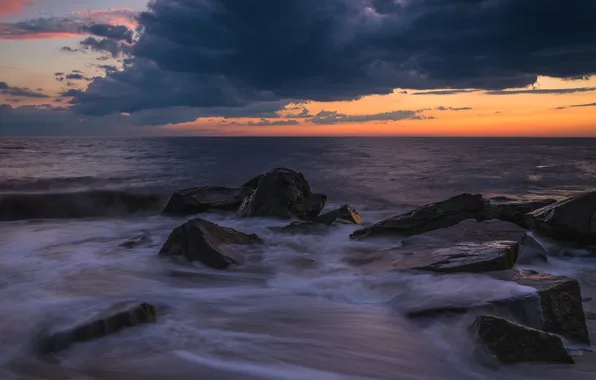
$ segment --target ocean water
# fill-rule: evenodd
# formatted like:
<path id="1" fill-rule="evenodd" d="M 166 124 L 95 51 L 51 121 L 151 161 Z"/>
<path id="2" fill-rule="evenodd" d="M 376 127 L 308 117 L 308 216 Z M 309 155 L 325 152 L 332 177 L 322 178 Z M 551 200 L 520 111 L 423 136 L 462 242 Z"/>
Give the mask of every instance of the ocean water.
<path id="1" fill-rule="evenodd" d="M 406 273 L 364 273 L 343 263 L 347 254 L 387 249 L 387 241 L 355 242 L 347 238 L 355 226 L 338 226 L 323 236 L 281 234 L 269 228 L 286 224 L 273 218 L 241 219 L 230 213 L 205 213 L 200 217 L 246 232 L 256 233 L 266 241 L 265 251 L 248 259 L 248 265 L 222 272 L 157 257 L 157 252 L 173 228 L 186 220 L 158 215 L 173 190 L 200 185 L 239 186 L 257 174 L 281 166 L 303 172 L 314 191 L 328 194 L 328 209 L 347 203 L 358 209 L 367 225 L 410 208 L 465 192 L 522 199 L 560 198 L 596 188 L 596 139 L 289 138 L 176 138 L 136 139 L 70 138 L 0 138 L 0 216 L 9 214 L 6 204 L 19 204 L 5 220 L 0 222 L 0 379 L 458 379 L 593 379 L 596 375 L 596 356 L 591 352 L 578 353 L 576 366 L 528 365 L 486 367 L 475 360 L 465 331 L 470 318 L 417 322 L 403 317 L 405 311 L 421 307 L 460 302 L 472 303 L 532 293 L 532 289 L 472 274 L 443 275 Z M 149 301 L 160 308 L 158 322 L 129 329 L 89 343 L 77 344 L 49 359 L 34 354 L 35 340 L 42 330 L 77 320 L 108 305 L 125 300 Z M 533 269 L 579 279 L 587 310 L 596 311 L 596 259 L 585 257 L 551 257 L 549 263 Z M 120 243 L 143 234 L 148 241 L 133 249 L 120 248 Z M 105 201 L 126 195 L 140 200 L 121 203 Z M 589 321 L 593 341 L 595 324 Z"/>

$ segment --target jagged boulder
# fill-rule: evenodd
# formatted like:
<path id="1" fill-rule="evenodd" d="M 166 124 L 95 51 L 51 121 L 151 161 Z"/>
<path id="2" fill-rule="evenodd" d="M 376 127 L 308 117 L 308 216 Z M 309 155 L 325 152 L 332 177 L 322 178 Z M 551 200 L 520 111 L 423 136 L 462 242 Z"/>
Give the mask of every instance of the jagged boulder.
<path id="1" fill-rule="evenodd" d="M 307 181 L 302 174 L 285 168 L 276 168 L 263 175 L 258 182 L 256 190 L 244 200 L 238 211 L 238 215 L 244 217 L 277 217 L 287 219 L 311 220 L 317 216 L 324 207 L 326 200 L 326 196 L 319 194 L 313 194 Z"/>
<path id="2" fill-rule="evenodd" d="M 406 213 L 386 219 L 372 226 L 358 230 L 351 234 L 351 238 L 360 239 L 378 236 L 388 236 L 405 237 L 420 234 L 431 231 L 452 226 L 464 220 L 469 219 L 483 220 L 487 219 L 484 209 L 484 201 L 481 195 L 462 194 L 440 202 L 426 205 Z"/>
<path id="3" fill-rule="evenodd" d="M 318 216 L 314 222 L 329 225 L 336 223 L 357 224 L 362 224 L 362 218 L 355 209 L 350 206 L 346 204 L 341 207 L 337 209 Z"/>
<path id="4" fill-rule="evenodd" d="M 528 228 L 525 218 L 525 214 L 532 212 L 538 209 L 549 205 L 557 201 L 553 199 L 543 199 L 527 201 L 506 200 L 494 199 L 485 200 L 485 211 L 487 215 L 495 219 L 514 223 L 524 228 Z"/>
<path id="5" fill-rule="evenodd" d="M 147 303 L 129 302 L 124 302 L 112 306 L 107 309 L 92 316 L 83 321 L 75 323 L 71 326 L 44 333 L 41 339 L 39 348 L 42 353 L 47 353 L 56 352 L 67 348 L 74 343 L 87 341 L 115 333 L 125 328 L 139 325 L 144 323 L 155 322 L 157 317 L 157 308 L 153 305 Z"/>
<path id="6" fill-rule="evenodd" d="M 297 234 L 302 234 L 321 235 L 326 233 L 332 225 L 336 223 L 347 224 L 361 224 L 361 217 L 353 208 L 348 205 L 345 205 L 337 209 L 321 215 L 310 221 L 295 221 L 283 227 L 274 227 L 273 230 L 286 233 Z"/>
<path id="7" fill-rule="evenodd" d="M 204 187 L 196 187 L 178 191 L 173 194 L 167 204 L 162 213 L 165 215 L 176 216 L 181 216 L 197 214 L 210 210 L 216 210 L 237 211 L 244 199 L 253 192 L 249 187 L 233 188 L 206 186 Z"/>
<path id="8" fill-rule="evenodd" d="M 526 220 L 530 228 L 539 234 L 556 240 L 586 244 L 596 244 L 596 191 L 592 191 L 554 203 L 542 208 L 536 210 L 526 215 Z"/>
<path id="9" fill-rule="evenodd" d="M 478 317 L 468 329 L 472 335 L 476 345 L 476 349 L 487 349 L 490 354 L 503 363 L 535 362 L 556 363 L 575 364 L 573 360 L 564 347 L 561 338 L 553 334 L 513 323 L 501 318 L 483 315 Z"/>
<path id="10" fill-rule="evenodd" d="M 239 251 L 239 247 L 261 243 L 262 241 L 256 234 L 246 234 L 235 230 L 231 228 L 222 227 L 216 224 L 200 218 L 196 218 L 188 221 L 182 225 L 174 229 L 161 249 L 158 255 L 167 256 L 184 256 L 189 262 L 198 261 L 209 267 L 216 269 L 225 269 L 231 265 L 239 262 L 239 257 L 243 256 Z"/>

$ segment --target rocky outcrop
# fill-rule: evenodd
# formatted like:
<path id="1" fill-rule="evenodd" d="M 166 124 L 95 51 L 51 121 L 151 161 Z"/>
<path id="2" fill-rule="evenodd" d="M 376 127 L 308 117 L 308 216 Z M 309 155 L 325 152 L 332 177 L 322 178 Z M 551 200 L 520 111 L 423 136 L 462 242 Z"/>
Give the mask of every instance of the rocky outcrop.
<path id="1" fill-rule="evenodd" d="M 573 242 L 587 244 L 596 244 L 596 191 L 593 191 L 557 202 L 542 208 L 536 210 L 526 215 L 526 221 L 531 229 L 541 235 L 565 242 Z"/>
<path id="2" fill-rule="evenodd" d="M 528 201 L 502 200 L 491 199 L 486 201 L 485 202 L 485 211 L 487 215 L 495 219 L 511 222 L 516 224 L 524 228 L 528 228 L 525 218 L 525 214 L 532 212 L 538 209 L 549 205 L 557 201 L 553 199 L 544 199 Z"/>
<path id="3" fill-rule="evenodd" d="M 573 343 L 589 345 L 590 341 L 586 324 L 579 284 L 575 279 L 547 274 L 541 274 L 531 271 L 525 271 L 518 269 L 489 273 L 490 277 L 500 280 L 513 282 L 534 289 L 536 293 L 510 298 L 496 299 L 483 304 L 477 304 L 453 303 L 442 305 L 436 303 L 431 306 L 407 310 L 406 315 L 413 318 L 432 317 L 448 314 L 457 314 L 466 313 L 471 311 L 498 314 L 504 313 L 511 316 L 524 325 L 562 336 Z"/>
<path id="4" fill-rule="evenodd" d="M 216 224 L 200 218 L 196 218 L 188 221 L 182 225 L 174 229 L 161 249 L 158 255 L 169 256 L 184 256 L 189 262 L 198 261 L 209 267 L 216 269 L 224 269 L 233 264 L 238 263 L 239 257 L 242 256 L 238 251 L 239 246 L 247 246 L 263 242 L 257 235 L 239 232 L 231 228 L 222 227 Z"/>
<path id="5" fill-rule="evenodd" d="M 254 190 L 256 190 L 258 186 L 258 184 L 260 180 L 263 176 L 263 174 L 259 174 L 259 175 L 251 179 L 244 184 L 243 183 L 242 187 L 247 188 Z"/>
<path id="6" fill-rule="evenodd" d="M 287 219 L 311 220 L 317 216 L 323 208 L 326 201 L 326 196 L 319 194 L 313 194 L 307 181 L 302 174 L 285 168 L 276 168 L 263 175 L 258 182 L 256 190 L 243 202 L 238 211 L 238 215 L 244 217 L 275 217 Z"/>
<path id="7" fill-rule="evenodd" d="M 423 206 L 407 213 L 392 217 L 369 227 L 355 231 L 350 238 L 360 239 L 378 236 L 386 236 L 405 237 L 420 234 L 431 231 L 452 226 L 464 220 L 469 219 L 483 220 L 487 219 L 484 209 L 484 201 L 481 195 L 462 194 L 447 200 Z"/>
<path id="8" fill-rule="evenodd" d="M 252 193 L 251 189 L 246 187 L 236 188 L 214 187 L 206 186 L 186 189 L 175 192 L 170 199 L 162 213 L 165 215 L 176 216 L 180 216 L 198 214 L 210 210 L 216 210 L 237 211 L 244 199 Z"/>
<path id="9" fill-rule="evenodd" d="M 526 235 L 526 231 L 522 228 L 512 223 L 498 220 L 488 220 L 480 222 L 472 219 L 468 219 L 460 222 L 452 226 L 427 232 L 423 234 L 403 239 L 403 245 L 410 245 L 417 244 L 431 240 L 439 240 L 443 242 L 449 242 L 453 243 L 468 242 L 482 243 L 505 240 L 519 242 Z"/>
<path id="10" fill-rule="evenodd" d="M 341 207 L 337 209 L 318 216 L 314 222 L 329 225 L 336 223 L 355 224 L 360 225 L 362 222 L 362 218 L 355 209 L 350 206 L 346 204 Z"/>
<path id="11" fill-rule="evenodd" d="M 46 333 L 42 336 L 40 344 L 40 352 L 45 353 L 56 352 L 67 348 L 74 343 L 87 341 L 115 333 L 125 328 L 156 321 L 157 313 L 157 308 L 151 304 L 143 303 L 125 302 L 113 306 L 91 317 L 84 321 L 74 324 L 74 326 Z"/>
<path id="12" fill-rule="evenodd" d="M 575 364 L 573 360 L 564 347 L 561 338 L 553 334 L 515 324 L 501 318 L 483 315 L 477 318 L 468 330 L 473 336 L 477 349 L 487 349 L 490 354 L 501 362 L 508 363 L 531 362 Z"/>

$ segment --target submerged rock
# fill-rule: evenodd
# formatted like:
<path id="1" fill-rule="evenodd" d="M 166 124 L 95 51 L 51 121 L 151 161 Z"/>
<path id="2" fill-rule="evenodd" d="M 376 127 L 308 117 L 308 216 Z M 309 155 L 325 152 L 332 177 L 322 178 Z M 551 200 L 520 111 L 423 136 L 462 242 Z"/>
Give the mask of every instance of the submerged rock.
<path id="1" fill-rule="evenodd" d="M 127 249 L 131 249 L 150 241 L 150 237 L 146 234 L 142 234 L 137 236 L 136 236 L 127 240 L 119 245 L 119 247 L 122 247 Z"/>
<path id="2" fill-rule="evenodd" d="M 161 249 L 158 255 L 169 256 L 184 256 L 189 262 L 198 261 L 209 267 L 216 269 L 224 269 L 233 264 L 239 263 L 237 259 L 230 256 L 235 256 L 238 246 L 245 246 L 263 242 L 256 234 L 246 234 L 235 230 L 231 228 L 222 227 L 216 224 L 200 218 L 196 218 L 188 221 L 182 225 L 174 229 Z"/>
<path id="3" fill-rule="evenodd" d="M 511 222 L 516 224 L 524 228 L 528 228 L 525 218 L 525 214 L 532 212 L 538 209 L 549 205 L 557 201 L 553 199 L 540 199 L 542 200 L 524 201 L 508 201 L 495 203 L 488 199 L 485 203 L 485 211 L 487 215 L 495 219 Z"/>
<path id="4" fill-rule="evenodd" d="M 541 235 L 565 242 L 574 242 L 588 244 L 596 244 L 596 191 L 594 191 L 556 202 L 527 214 L 526 220 L 530 228 Z"/>
<path id="5" fill-rule="evenodd" d="M 318 223 L 311 221 L 296 221 L 282 227 L 276 227 L 272 228 L 273 231 L 292 234 L 318 235 L 322 235 L 326 234 L 330 227 L 329 225 Z"/>
<path id="6" fill-rule="evenodd" d="M 313 194 L 307 181 L 302 174 L 285 168 L 276 168 L 263 175 L 258 182 L 256 190 L 244 200 L 238 211 L 239 216 L 246 217 L 263 217 L 267 216 L 288 219 L 294 218 L 302 220 L 310 220 L 316 217 L 324 207 L 326 200 L 326 196 L 319 194 Z"/>
<path id="7" fill-rule="evenodd" d="M 452 226 L 464 220 L 469 219 L 483 220 L 487 219 L 484 209 L 484 201 L 481 195 L 461 194 L 447 200 L 423 206 L 407 213 L 389 218 L 369 227 L 355 231 L 351 236 L 351 238 L 361 239 L 370 237 L 381 236 L 388 236 L 405 237 L 420 234 L 431 231 Z"/>
<path id="8" fill-rule="evenodd" d="M 205 186 L 186 189 L 175 192 L 170 199 L 162 213 L 165 215 L 177 216 L 190 215 L 204 212 L 213 209 L 218 210 L 237 211 L 244 199 L 251 194 L 252 190 L 246 187 L 238 188 L 230 188 Z"/>
<path id="9" fill-rule="evenodd" d="M 153 305 L 146 303 L 125 302 L 113 306 L 106 310 L 91 317 L 84 321 L 77 323 L 72 327 L 66 328 L 59 331 L 49 333 L 41 339 L 40 350 L 43 353 L 47 353 L 56 352 L 67 348 L 74 343 L 87 341 L 115 333 L 125 328 L 156 321 L 157 313 L 157 308 Z"/>
<path id="10" fill-rule="evenodd" d="M 490 353 L 501 362 L 507 363 L 530 362 L 561 363 L 574 364 L 573 360 L 566 350 L 561 340 L 557 335 L 515 324 L 501 318 L 483 315 L 477 318 L 469 328 L 474 337 L 476 348 L 482 347 L 487 348 Z"/>
<path id="11" fill-rule="evenodd" d="M 346 204 L 341 207 L 337 209 L 318 216 L 314 222 L 329 225 L 335 223 L 358 224 L 358 225 L 362 223 L 362 219 L 356 210 L 348 205 Z"/>

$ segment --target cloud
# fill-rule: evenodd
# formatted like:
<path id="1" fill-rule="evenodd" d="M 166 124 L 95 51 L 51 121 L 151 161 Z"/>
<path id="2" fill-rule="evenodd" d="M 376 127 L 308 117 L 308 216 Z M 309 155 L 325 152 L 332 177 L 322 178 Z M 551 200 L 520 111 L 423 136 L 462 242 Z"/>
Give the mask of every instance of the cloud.
<path id="1" fill-rule="evenodd" d="M 250 121 L 243 125 L 250 126 L 281 126 L 296 125 L 300 124 L 295 120 L 279 120 L 271 121 L 266 119 L 262 119 L 258 122 L 254 122 Z"/>
<path id="2" fill-rule="evenodd" d="M 80 12 L 76 12 L 70 15 L 59 17 L 42 17 L 9 23 L 5 22 L 0 22 L 0 39 L 12 40 L 29 39 L 42 39 L 65 38 L 82 35 L 96 35 L 100 37 L 115 38 L 123 41 L 132 42 L 132 31 L 130 30 L 136 23 L 136 12 L 125 9 L 111 9 L 107 10 L 101 10 Z"/>
<path id="3" fill-rule="evenodd" d="M 83 40 L 79 42 L 80 46 L 84 49 L 90 50 L 98 52 L 102 52 L 109 53 L 112 57 L 116 58 L 125 53 L 129 52 L 130 46 L 127 44 L 120 41 L 116 41 L 108 38 L 99 39 L 92 37 L 88 37 Z"/>
<path id="4" fill-rule="evenodd" d="M 451 95 L 463 93 L 470 93 L 477 92 L 480 90 L 472 89 L 462 89 L 456 90 L 452 89 L 448 89 L 446 90 L 435 90 L 431 91 L 415 92 L 411 94 L 414 95 Z"/>
<path id="5" fill-rule="evenodd" d="M 14 97 L 33 98 L 48 98 L 49 96 L 41 92 L 32 90 L 28 88 L 11 86 L 4 82 L 0 82 L 0 94 Z"/>
<path id="6" fill-rule="evenodd" d="M 570 108 L 575 108 L 592 107 L 596 107 L 596 102 L 594 103 L 584 104 L 580 104 L 565 106 L 558 107 L 555 109 L 560 110 Z"/>
<path id="7" fill-rule="evenodd" d="M 105 114 L 176 105 L 201 107 L 244 106 L 259 102 L 288 99 L 323 101 L 350 100 L 373 94 L 390 94 L 396 87 L 429 91 L 424 94 L 449 94 L 474 91 L 478 89 L 491 91 L 529 86 L 541 75 L 562 78 L 576 78 L 596 72 L 596 25 L 590 16 L 596 13 L 596 1 L 575 1 L 561 8 L 559 0 L 299 0 L 202 0 L 154 0 L 138 18 L 140 35 L 130 51 L 131 57 L 123 71 L 95 79 L 87 92 L 75 97 L 72 102 L 80 112 Z M 527 18 L 540 8 L 542 17 Z"/>
<path id="8" fill-rule="evenodd" d="M 472 108 L 470 107 L 458 107 L 460 108 L 454 107 L 448 107 L 440 106 L 435 108 L 435 109 L 441 111 L 459 111 L 472 110 Z"/>
<path id="9" fill-rule="evenodd" d="M 70 80 L 91 80 L 91 78 L 86 77 L 82 74 L 73 72 L 74 73 L 67 74 L 65 77 L 65 79 Z"/>
<path id="10" fill-rule="evenodd" d="M 329 111 L 323 110 L 316 114 L 310 121 L 311 123 L 318 124 L 356 123 L 360 123 L 376 121 L 387 121 L 412 120 L 428 119 L 428 117 L 420 115 L 420 111 L 408 110 L 400 110 L 375 114 L 357 115 L 348 115 L 340 113 L 336 111 Z"/>
<path id="11" fill-rule="evenodd" d="M 32 0 L 0 0 L 0 16 L 5 15 L 17 14 L 24 8 L 32 4 Z"/>
<path id="12" fill-rule="evenodd" d="M 566 94 L 589 92 L 596 91 L 596 87 L 582 87 L 578 88 L 554 89 L 528 89 L 516 90 L 494 91 L 489 91 L 484 94 L 491 95 L 508 95 L 531 94 L 559 94 L 557 95 Z"/>

